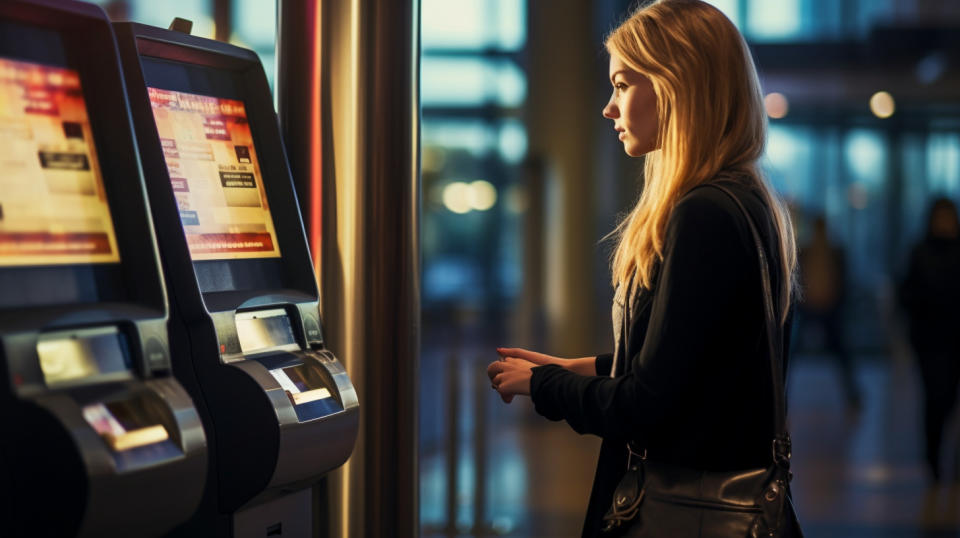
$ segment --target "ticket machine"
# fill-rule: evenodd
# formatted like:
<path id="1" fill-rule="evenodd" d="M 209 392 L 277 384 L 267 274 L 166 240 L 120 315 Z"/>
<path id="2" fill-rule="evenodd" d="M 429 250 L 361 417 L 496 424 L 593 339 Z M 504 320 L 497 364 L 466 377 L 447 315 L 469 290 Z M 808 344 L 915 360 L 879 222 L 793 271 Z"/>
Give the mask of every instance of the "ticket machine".
<path id="1" fill-rule="evenodd" d="M 109 20 L 100 8 L 86 3 L 0 1 L 0 426 L 0 536 L 158 536 L 191 517 L 201 501 L 207 464 L 206 439 L 194 402 L 172 374 L 167 326 L 167 300 L 115 43 Z"/>
<path id="2" fill-rule="evenodd" d="M 319 315 L 318 288 L 267 80 L 258 57 L 252 51 L 178 32 L 131 23 L 115 23 L 147 188 L 172 301 L 171 329 L 174 372 L 200 404 L 204 425 L 211 434 L 211 464 L 204 503 L 196 518 L 180 530 L 184 536 L 306 536 L 312 532 L 310 486 L 349 458 L 358 430 L 358 399 L 349 377 L 324 340 Z"/>

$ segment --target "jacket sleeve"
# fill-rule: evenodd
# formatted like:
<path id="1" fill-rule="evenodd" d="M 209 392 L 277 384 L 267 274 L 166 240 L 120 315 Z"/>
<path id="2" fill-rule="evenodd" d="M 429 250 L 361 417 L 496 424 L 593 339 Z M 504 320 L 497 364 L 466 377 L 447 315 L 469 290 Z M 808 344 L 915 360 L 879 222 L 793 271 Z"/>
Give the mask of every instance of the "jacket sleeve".
<path id="1" fill-rule="evenodd" d="M 922 310 L 922 279 L 920 276 L 920 247 L 916 246 L 912 250 L 909 257 L 907 272 L 905 277 L 899 288 L 899 300 L 900 304 L 909 316 L 914 316 L 916 312 Z"/>
<path id="2" fill-rule="evenodd" d="M 707 405 L 698 387 L 711 376 L 711 358 L 721 346 L 741 345 L 733 340 L 743 337 L 745 319 L 731 319 L 730 311 L 744 300 L 748 289 L 756 288 L 759 301 L 758 273 L 753 252 L 745 241 L 746 224 L 738 219 L 736 206 L 713 195 L 713 189 L 696 189 L 680 201 L 671 217 L 666 234 L 663 263 L 643 347 L 632 359 L 632 371 L 619 377 L 581 376 L 553 365 L 534 368 L 531 381 L 531 396 L 537 412 L 551 420 L 566 420 L 576 432 L 593 434 L 612 439 L 640 439 L 669 415 L 684 407 Z M 643 331 L 644 327 L 631 327 L 631 331 Z"/>
<path id="3" fill-rule="evenodd" d="M 612 370 L 613 354 L 601 354 L 596 357 L 595 366 L 596 376 L 609 376 Z"/>

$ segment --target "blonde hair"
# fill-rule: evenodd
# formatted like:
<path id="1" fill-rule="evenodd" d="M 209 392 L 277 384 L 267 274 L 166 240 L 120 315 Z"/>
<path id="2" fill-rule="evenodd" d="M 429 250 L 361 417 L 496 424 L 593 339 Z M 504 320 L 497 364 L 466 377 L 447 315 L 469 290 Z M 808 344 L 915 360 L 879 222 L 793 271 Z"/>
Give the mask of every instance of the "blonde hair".
<path id="1" fill-rule="evenodd" d="M 744 177 L 758 188 L 773 213 L 784 274 L 780 305 L 785 320 L 795 283 L 796 247 L 789 213 L 765 179 L 759 163 L 765 148 L 767 120 L 758 78 L 748 47 L 736 27 L 717 8 L 698 0 L 661 0 L 637 10 L 607 37 L 605 45 L 609 53 L 651 81 L 656 95 L 658 119 L 657 150 L 647 154 L 644 167 L 644 187 L 638 203 L 612 233 L 619 239 L 612 257 L 612 280 L 614 285 L 627 281 L 634 275 L 638 286 L 648 289 L 652 287 L 657 264 L 662 261 L 667 223 L 679 200 L 692 189 L 719 176 Z"/>

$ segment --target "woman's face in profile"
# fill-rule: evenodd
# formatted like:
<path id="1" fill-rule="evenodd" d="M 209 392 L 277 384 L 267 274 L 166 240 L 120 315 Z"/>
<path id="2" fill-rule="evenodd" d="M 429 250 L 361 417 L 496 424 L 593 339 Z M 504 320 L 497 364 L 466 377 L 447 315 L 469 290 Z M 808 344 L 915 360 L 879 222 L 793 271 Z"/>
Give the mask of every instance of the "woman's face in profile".
<path id="1" fill-rule="evenodd" d="M 603 116 L 614 121 L 614 126 L 627 154 L 634 157 L 641 156 L 656 149 L 658 126 L 657 101 L 653 86 L 649 79 L 640 73 L 629 68 L 617 55 L 611 54 L 609 68 L 609 75 L 613 90 L 611 97 L 603 110 Z"/>

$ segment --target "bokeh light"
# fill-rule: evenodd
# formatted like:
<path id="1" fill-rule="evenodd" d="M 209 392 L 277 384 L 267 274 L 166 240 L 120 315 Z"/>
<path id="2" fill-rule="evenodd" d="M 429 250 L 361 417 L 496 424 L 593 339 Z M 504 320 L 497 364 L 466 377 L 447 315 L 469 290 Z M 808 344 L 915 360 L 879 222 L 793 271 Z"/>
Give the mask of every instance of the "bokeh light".
<path id="1" fill-rule="evenodd" d="M 495 205 L 497 198 L 497 192 L 494 186 L 489 182 L 482 180 L 478 180 L 469 184 L 471 191 L 471 208 L 480 211 L 487 211 Z"/>
<path id="2" fill-rule="evenodd" d="M 764 97 L 764 103 L 766 111 L 769 117 L 775 119 L 780 119 L 785 117 L 789 110 L 789 104 L 787 99 L 783 94 L 776 92 L 772 92 Z"/>
<path id="3" fill-rule="evenodd" d="M 442 196 L 443 205 L 452 212 L 459 214 L 464 214 L 474 210 L 479 211 L 486 211 L 492 208 L 496 203 L 498 195 L 495 186 L 484 180 L 477 180 L 472 182 L 454 181 L 443 187 Z"/>
<path id="4" fill-rule="evenodd" d="M 870 98 L 870 108 L 874 115 L 882 119 L 890 118 L 895 112 L 895 102 L 893 96 L 889 93 L 885 91 L 878 91 Z"/>
<path id="5" fill-rule="evenodd" d="M 442 197 L 444 206 L 452 212 L 459 214 L 464 214 L 471 211 L 472 193 L 470 186 L 463 182 L 452 182 L 444 188 Z"/>

